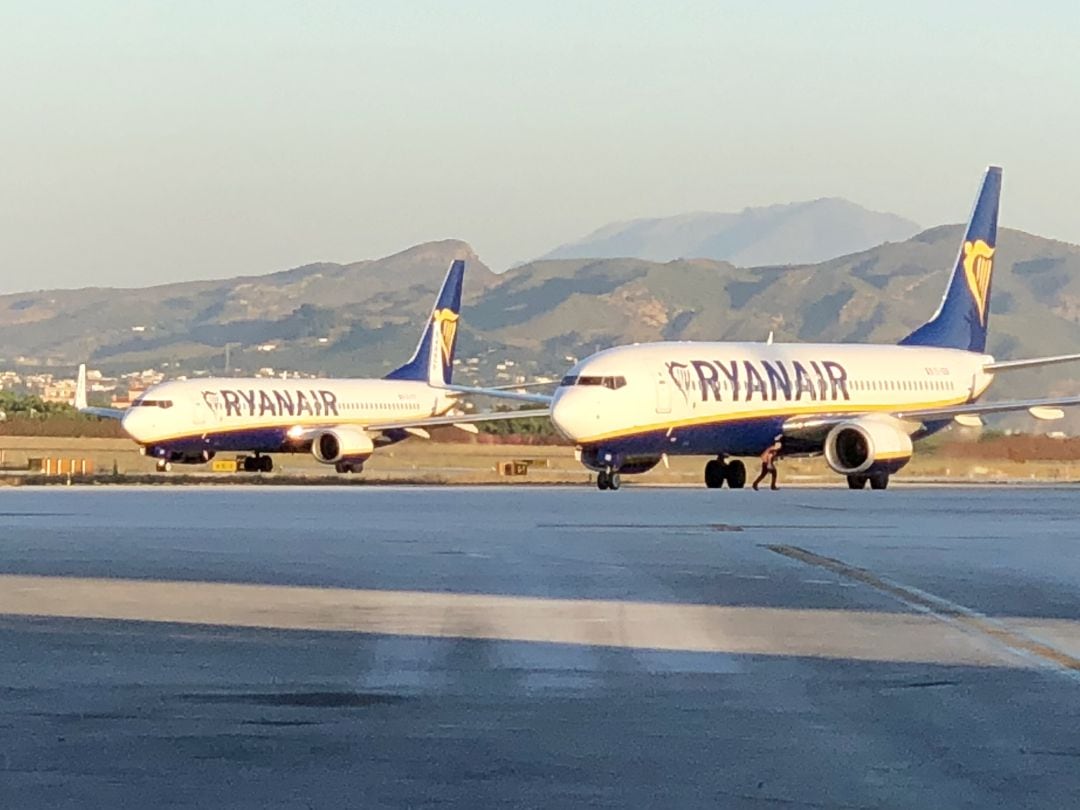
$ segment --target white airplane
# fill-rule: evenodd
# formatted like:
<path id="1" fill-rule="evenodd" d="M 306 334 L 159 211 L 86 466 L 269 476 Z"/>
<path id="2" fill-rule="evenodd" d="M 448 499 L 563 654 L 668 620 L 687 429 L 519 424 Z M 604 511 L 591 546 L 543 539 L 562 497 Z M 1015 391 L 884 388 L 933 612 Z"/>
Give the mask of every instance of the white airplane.
<path id="1" fill-rule="evenodd" d="M 150 388 L 127 409 L 88 407 L 85 364 L 79 367 L 75 405 L 81 412 L 117 419 L 146 455 L 156 458 L 159 472 L 170 470 L 174 464 L 208 463 L 218 452 L 252 453 L 242 458 L 245 472 L 269 472 L 274 467 L 270 453 L 312 453 L 318 461 L 333 466 L 338 473 L 360 472 L 376 448 L 413 436 L 427 437 L 426 428 L 450 424 L 475 433 L 475 423 L 547 414 L 547 410 L 469 414 L 450 414 L 464 396 L 482 395 L 543 404 L 551 398 L 511 392 L 502 388 L 473 388 L 451 384 L 465 262 L 453 261 L 412 359 L 382 379 L 300 379 L 209 378 L 163 382 Z"/>
<path id="2" fill-rule="evenodd" d="M 895 345 L 740 343 L 734 342 L 666 342 L 616 347 L 587 357 L 570 370 L 553 396 L 551 418 L 557 429 L 577 445 L 583 465 L 596 472 L 599 489 L 619 489 L 621 473 L 643 473 L 671 455 L 715 455 L 704 467 L 705 486 L 743 488 L 746 478 L 745 465 L 731 456 L 757 456 L 778 440 L 784 455 L 824 455 L 827 464 L 854 489 L 885 489 L 890 475 L 905 465 L 913 454 L 913 442 L 944 428 L 954 419 L 963 424 L 979 424 L 982 414 L 1027 410 L 1039 419 L 1061 418 L 1060 408 L 1080 404 L 1078 396 L 989 403 L 977 402 L 998 373 L 1080 359 L 1079 354 L 999 362 L 985 352 L 991 278 L 995 257 L 1001 168 L 988 168 L 941 305 L 933 318 Z"/>

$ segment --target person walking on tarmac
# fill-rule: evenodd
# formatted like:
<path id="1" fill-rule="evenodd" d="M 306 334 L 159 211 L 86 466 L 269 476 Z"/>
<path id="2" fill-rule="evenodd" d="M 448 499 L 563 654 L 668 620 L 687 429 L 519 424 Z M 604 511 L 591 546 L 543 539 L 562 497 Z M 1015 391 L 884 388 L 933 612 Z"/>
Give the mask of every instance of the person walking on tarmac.
<path id="1" fill-rule="evenodd" d="M 768 475 L 771 475 L 770 490 L 777 490 L 777 473 L 776 462 L 780 455 L 782 448 L 781 440 L 777 440 L 763 452 L 760 457 L 762 463 L 761 472 L 751 485 L 754 490 L 758 490 L 759 483 Z"/>

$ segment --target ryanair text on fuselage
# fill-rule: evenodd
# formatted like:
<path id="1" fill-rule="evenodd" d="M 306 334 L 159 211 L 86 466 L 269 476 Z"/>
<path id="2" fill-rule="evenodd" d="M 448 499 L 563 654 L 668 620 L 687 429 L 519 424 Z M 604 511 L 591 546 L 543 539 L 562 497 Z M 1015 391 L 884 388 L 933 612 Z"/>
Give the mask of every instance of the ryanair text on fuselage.
<path id="1" fill-rule="evenodd" d="M 830 401 L 850 400 L 847 371 L 842 364 L 829 360 L 820 361 L 738 360 L 718 361 L 692 360 L 688 363 L 674 362 L 666 363 L 669 376 L 688 402 L 696 392 L 702 401 L 752 401 L 756 396 L 762 401 Z"/>
<path id="2" fill-rule="evenodd" d="M 202 391 L 203 399 L 210 408 L 224 417 L 287 416 L 340 416 L 335 392 L 323 389 L 277 389 L 269 390 L 220 389 L 215 391 Z"/>

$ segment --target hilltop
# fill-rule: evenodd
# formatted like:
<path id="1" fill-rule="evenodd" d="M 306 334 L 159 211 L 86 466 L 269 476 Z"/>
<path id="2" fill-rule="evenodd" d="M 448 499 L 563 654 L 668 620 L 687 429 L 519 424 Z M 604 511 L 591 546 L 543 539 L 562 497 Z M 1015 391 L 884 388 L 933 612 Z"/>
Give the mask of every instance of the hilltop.
<path id="1" fill-rule="evenodd" d="M 655 261 L 667 261 L 683 258 L 709 258 L 746 266 L 812 263 L 868 249 L 885 242 L 904 241 L 919 232 L 919 225 L 893 214 L 875 212 L 841 198 L 824 198 L 809 201 L 744 209 L 736 213 L 703 212 L 611 223 L 577 240 L 557 247 L 541 259 L 631 257 Z"/>

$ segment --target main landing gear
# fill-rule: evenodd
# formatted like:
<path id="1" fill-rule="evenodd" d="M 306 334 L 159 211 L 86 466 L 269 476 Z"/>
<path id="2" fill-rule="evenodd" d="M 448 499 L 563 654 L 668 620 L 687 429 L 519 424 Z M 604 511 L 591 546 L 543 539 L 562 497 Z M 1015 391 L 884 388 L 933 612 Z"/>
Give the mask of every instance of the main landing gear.
<path id="1" fill-rule="evenodd" d="M 335 471 L 340 474 L 362 473 L 363 468 L 363 464 L 356 462 L 340 461 L 335 463 Z"/>
<path id="2" fill-rule="evenodd" d="M 610 469 L 598 471 L 597 478 L 597 487 L 601 490 L 619 490 L 621 483 L 619 472 L 614 471 Z"/>
<path id="3" fill-rule="evenodd" d="M 889 482 L 889 474 L 884 472 L 876 472 L 865 475 L 848 475 L 847 478 L 849 489 L 858 490 L 864 489 L 868 482 L 872 490 L 885 490 Z"/>
<path id="4" fill-rule="evenodd" d="M 711 489 L 720 488 L 726 482 L 731 489 L 743 489 L 746 482 L 746 469 L 744 463 L 739 460 L 727 461 L 721 456 L 706 463 L 704 470 L 704 479 L 706 487 Z"/>
<path id="5" fill-rule="evenodd" d="M 263 456 L 256 454 L 257 455 L 244 457 L 238 464 L 244 472 L 259 472 L 268 473 L 273 470 L 273 459 L 269 456 Z"/>

